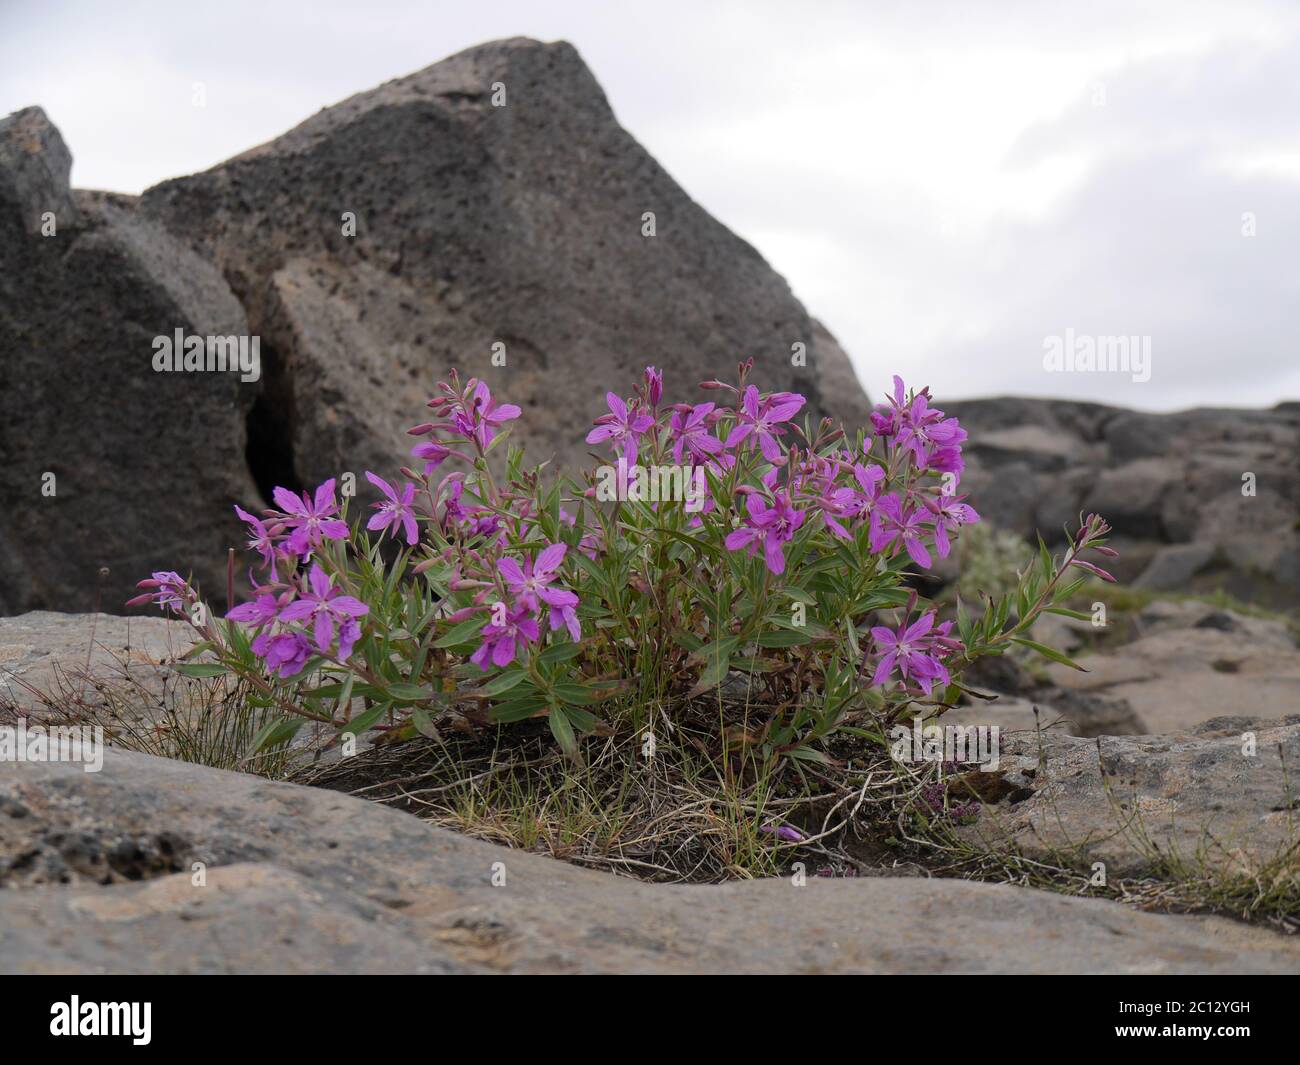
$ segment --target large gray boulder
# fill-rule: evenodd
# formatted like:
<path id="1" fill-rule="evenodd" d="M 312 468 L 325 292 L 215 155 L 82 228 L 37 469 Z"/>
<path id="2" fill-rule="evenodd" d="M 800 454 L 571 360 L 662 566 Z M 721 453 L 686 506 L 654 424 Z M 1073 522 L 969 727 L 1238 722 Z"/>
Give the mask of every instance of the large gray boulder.
<path id="1" fill-rule="evenodd" d="M 1106 973 L 1294 972 L 1300 961 L 1300 942 L 1223 919 L 1142 914 L 1113 902 L 962 881 L 896 878 L 777 880 L 689 888 L 653 885 L 575 867 L 438 830 L 404 813 L 347 796 L 112 750 L 99 774 L 65 763 L 0 764 L 0 972 L 13 973 L 627 972 Z"/>
<path id="2" fill-rule="evenodd" d="M 861 424 L 868 406 L 845 353 L 755 250 L 708 215 L 618 123 L 598 84 L 571 45 L 518 39 L 483 45 L 324 110 L 287 134 L 204 173 L 164 183 L 137 199 L 69 189 L 70 152 L 40 109 L 30 108 L 0 122 L 0 347 L 9 381 L 1 402 L 0 614 L 36 609 L 119 610 L 134 580 L 158 567 L 193 573 L 216 595 L 224 588 L 225 548 L 238 540 L 232 502 L 255 509 L 274 485 L 308 486 L 345 471 L 391 470 L 408 460 L 406 428 L 423 419 L 436 381 L 454 366 L 525 409 L 515 434 L 535 459 L 576 460 L 607 389 L 629 390 L 647 363 L 664 370 L 672 397 L 693 398 L 700 379 L 734 377 L 736 362 L 754 356 L 763 386 L 804 391 L 811 411 Z M 229 373 L 154 374 L 151 342 L 180 328 L 188 335 L 258 336 L 262 377 L 248 384 Z M 56 474 L 56 496 L 40 494 L 45 472 Z M 41 234 L 47 211 L 56 217 L 56 236 Z M 654 215 L 654 236 L 642 236 L 647 213 Z M 492 106 L 501 85 L 506 106 Z"/>
<path id="3" fill-rule="evenodd" d="M 239 532 L 230 503 L 256 495 L 245 452 L 245 425 L 255 389 L 230 373 L 155 373 L 153 363 L 155 336 L 247 334 L 248 325 L 240 304 L 214 266 L 136 211 L 131 199 L 69 190 L 69 153 L 57 131 L 37 107 L 0 119 L 0 350 L 5 382 L 0 402 L 0 615 L 42 607 L 119 610 L 136 580 L 157 568 L 192 571 L 217 592 L 223 581 L 225 548 Z"/>
<path id="4" fill-rule="evenodd" d="M 518 38 L 485 44 L 325 109 L 283 136 L 203 173 L 163 183 L 143 194 L 140 209 L 216 262 L 239 297 L 268 354 L 265 419 L 295 478 L 308 483 L 343 470 L 390 469 L 412 443 L 402 430 L 419 421 L 435 381 L 454 366 L 524 408 L 514 435 L 536 459 L 579 460 L 588 450 L 582 439 L 610 389 L 628 391 L 648 363 L 662 369 L 673 398 L 707 398 L 695 388 L 705 378 L 734 379 L 736 362 L 753 355 L 762 386 L 807 393 L 813 410 L 863 420 L 867 404 L 845 355 L 759 254 L 700 207 L 618 122 L 594 76 L 571 45 Z M 491 361 L 496 344 L 504 345 L 505 366 Z M 345 215 L 355 216 L 355 236 L 345 235 Z M 653 214 L 654 236 L 644 236 L 645 215 Z M 796 366 L 794 345 L 804 345 L 803 366 Z"/>

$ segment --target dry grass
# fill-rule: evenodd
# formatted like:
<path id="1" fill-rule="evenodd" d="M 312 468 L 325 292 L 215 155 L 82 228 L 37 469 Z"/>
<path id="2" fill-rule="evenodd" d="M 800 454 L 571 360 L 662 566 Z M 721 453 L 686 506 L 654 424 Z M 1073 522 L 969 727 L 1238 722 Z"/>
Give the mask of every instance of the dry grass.
<path id="1" fill-rule="evenodd" d="M 285 776 L 293 762 L 293 751 L 282 745 L 256 750 L 259 733 L 270 718 L 267 713 L 248 702 L 249 686 L 231 677 L 196 680 L 155 665 L 145 668 L 121 655 L 110 667 L 56 669 L 48 686 L 41 691 L 24 684 L 31 705 L 20 707 L 15 699 L 0 692 L 0 722 L 13 722 L 20 718 L 48 725 L 102 727 L 107 745 L 212 767 L 254 773 L 276 779 Z"/>
<path id="2" fill-rule="evenodd" d="M 875 753 L 860 767 L 797 766 L 788 761 L 769 766 L 710 747 L 718 725 L 697 720 L 656 738 L 652 754 L 643 734 L 589 739 L 576 762 L 558 754 L 543 722 L 490 735 L 456 736 L 441 742 L 421 739 L 390 747 L 378 746 L 347 760 L 312 767 L 293 776 L 296 782 L 338 790 L 404 809 L 432 823 L 480 838 L 587 866 L 661 882 L 716 882 L 781 874 L 794 861 L 803 861 L 812 875 L 854 875 L 871 865 L 861 857 L 875 833 L 869 828 L 898 795 L 921 786 L 921 780 Z M 787 825 L 804 838 L 798 843 L 782 839 L 775 829 Z"/>

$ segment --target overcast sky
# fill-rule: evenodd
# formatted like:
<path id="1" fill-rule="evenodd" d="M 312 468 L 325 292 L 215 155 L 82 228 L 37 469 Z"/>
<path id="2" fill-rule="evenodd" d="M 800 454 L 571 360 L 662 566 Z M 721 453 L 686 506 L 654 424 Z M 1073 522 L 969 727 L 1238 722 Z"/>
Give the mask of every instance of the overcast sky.
<path id="1" fill-rule="evenodd" d="M 286 130 L 320 108 L 484 40 L 519 35 L 571 41 L 586 58 L 623 123 L 703 206 L 758 248 L 850 353 L 865 385 L 880 397 L 894 371 L 949 398 L 1011 393 L 1091 399 L 1154 410 L 1200 405 L 1267 405 L 1300 395 L 1300 4 L 1258 2 L 1097 3 L 687 3 L 457 2 L 223 0 L 219 3 L 0 0 L 0 114 L 40 103 L 60 128 L 74 155 L 74 185 L 130 192 L 212 165 Z M 1150 345 L 1150 373 L 1047 372 L 1044 355 L 1070 329 L 1076 339 L 1133 336 Z M 193 83 L 206 85 L 207 107 L 191 106 Z"/>

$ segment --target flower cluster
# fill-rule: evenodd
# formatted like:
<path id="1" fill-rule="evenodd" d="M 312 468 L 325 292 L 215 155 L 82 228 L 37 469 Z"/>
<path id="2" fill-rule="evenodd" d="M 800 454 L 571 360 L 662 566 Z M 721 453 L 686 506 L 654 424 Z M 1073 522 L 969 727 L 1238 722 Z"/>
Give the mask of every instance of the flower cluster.
<path id="1" fill-rule="evenodd" d="M 929 695 L 936 681 L 947 687 L 952 680 L 942 660 L 963 649 L 961 642 L 950 636 L 953 621 L 945 621 L 936 625 L 936 615 L 932 610 L 910 624 L 904 621 L 895 631 L 881 625 L 871 628 L 871 636 L 882 653 L 871 683 L 878 685 L 887 683 L 896 670 L 905 681 L 918 685 L 925 695 Z"/>
<path id="2" fill-rule="evenodd" d="M 331 478 L 309 493 L 275 488 L 272 507 L 255 514 L 235 508 L 247 531 L 252 597 L 228 611 L 229 629 L 208 628 L 203 646 L 230 670 L 251 671 L 251 653 L 263 677 L 302 686 L 319 670 L 321 683 L 304 694 L 318 717 L 330 697 L 347 724 L 353 698 L 366 701 L 365 725 L 410 706 L 409 728 L 427 729 L 443 711 L 474 724 L 546 716 L 560 744 L 572 753 L 576 735 L 597 726 L 591 707 L 618 692 L 634 721 L 650 706 L 692 699 L 742 666 L 760 673 L 779 711 L 758 740 L 769 754 L 796 753 L 863 708 L 891 718 L 921 700 L 944 706 L 968 661 L 1019 642 L 1050 653 L 1023 636 L 1039 612 L 1057 608 L 1075 587 L 1061 578 L 1071 566 L 1106 580 L 1111 576 L 1078 556 L 1089 549 L 1105 554 L 1106 523 L 1089 516 L 1058 565 L 1043 548 L 1039 569 L 1022 577 L 1015 614 L 1007 602 L 987 604 L 980 618 L 942 619 L 905 587 L 908 566 L 930 567 L 979 516 L 959 491 L 966 430 L 895 376 L 893 393 L 859 432 L 805 417 L 806 397 L 790 391 L 765 392 L 749 381 L 753 360 L 740 364 L 736 382 L 704 381 L 709 402 L 665 402 L 663 373 L 650 366 L 629 395 L 611 392 L 585 439 L 612 460 L 548 487 L 507 441 L 521 408 L 495 400 L 484 381 L 449 375 L 429 402 L 431 419 L 411 428 L 413 462 L 395 479 L 364 473 L 378 496 L 363 529 L 350 524 Z M 199 594 L 175 573 L 159 571 L 143 582 L 135 600 L 188 615 Z M 615 495 L 603 494 L 613 462 Z"/>
<path id="3" fill-rule="evenodd" d="M 777 578 L 786 572 L 786 548 L 806 525 L 822 527 L 841 540 L 852 541 L 864 529 L 869 552 L 891 560 L 902 550 L 917 566 L 931 567 L 934 554 L 946 559 L 960 527 L 980 521 L 978 513 L 955 490 L 964 467 L 961 446 L 967 435 L 958 420 L 931 406 L 928 388 L 909 396 L 900 377 L 893 377 L 894 391 L 885 410 L 871 414 L 872 429 L 857 450 L 843 446 L 843 433 L 830 432 L 811 440 L 793 421 L 806 404 L 805 396 L 789 392 L 764 393 L 742 382 L 751 365 L 741 367 L 742 386 L 711 380 L 702 387 L 735 395 L 734 409 L 714 403 L 672 405 L 659 413 L 662 377 L 651 367 L 637 396 L 627 401 L 611 392 L 607 397 L 608 413 L 598 417 L 587 443 L 608 443 L 628 467 L 664 438 L 675 462 L 709 469 L 732 490 L 733 500 L 725 513 L 737 515 L 737 525 L 725 532 L 725 548 L 762 557 L 768 571 Z M 924 626 L 901 643 L 883 626 L 871 630 L 881 657 L 872 682 L 881 686 L 895 673 L 928 696 L 935 682 L 951 682 L 942 660 L 961 650 L 961 642 L 950 636 L 951 621 L 936 625 L 933 612 L 911 626 Z M 711 497 L 704 511 L 711 512 L 719 501 Z M 720 425 L 727 427 L 725 435 L 712 431 Z"/>
<path id="4" fill-rule="evenodd" d="M 564 543 L 553 543 L 541 550 L 534 559 L 526 557 L 522 565 L 514 557 L 502 556 L 496 561 L 497 581 L 460 580 L 461 587 L 480 587 L 472 607 L 460 612 L 460 617 L 477 611 L 490 602 L 492 618 L 480 631 L 482 642 L 469 660 L 486 672 L 490 664 L 502 668 L 514 662 L 519 651 L 541 639 L 540 619 L 544 608 L 548 612 L 550 629 L 566 628 L 573 642 L 581 640 L 581 626 L 577 616 L 578 596 L 555 583 L 567 550 Z"/>

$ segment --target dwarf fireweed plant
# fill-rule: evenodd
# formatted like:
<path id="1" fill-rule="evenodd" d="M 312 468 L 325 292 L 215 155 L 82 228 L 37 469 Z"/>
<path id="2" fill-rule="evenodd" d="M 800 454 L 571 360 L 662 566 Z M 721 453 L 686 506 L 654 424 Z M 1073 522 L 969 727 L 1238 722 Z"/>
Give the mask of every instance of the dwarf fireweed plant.
<path id="1" fill-rule="evenodd" d="M 853 436 L 827 419 L 813 424 L 798 393 L 759 391 L 750 361 L 739 366 L 737 382 L 705 381 L 706 402 L 665 403 L 662 375 L 651 366 L 629 397 L 610 392 L 587 437 L 595 464 L 576 478 L 525 466 L 523 450 L 506 442 L 521 409 L 495 400 L 484 381 L 449 376 L 429 403 L 433 419 L 412 428 L 414 463 L 391 480 L 365 473 L 380 496 L 366 519 L 350 522 L 330 479 L 308 494 L 275 488 L 272 510 L 236 513 L 247 526 L 253 596 L 218 620 L 203 607 L 198 590 L 174 572 L 155 572 L 132 603 L 151 601 L 194 622 L 203 636 L 183 670 L 194 676 L 236 675 L 252 686 L 257 704 L 282 712 L 266 729 L 265 743 L 283 743 L 308 719 L 327 723 L 343 734 L 376 729 L 393 739 L 545 718 L 559 745 L 572 754 L 586 732 L 672 728 L 674 716 L 711 699 L 721 709 L 725 681 L 736 672 L 748 677 L 745 727 L 719 726 L 719 742 L 765 758 L 827 759 L 819 742 L 841 728 L 880 741 L 893 722 L 944 710 L 962 695 L 961 672 L 973 659 L 1023 645 L 1059 662 L 1074 663 L 1026 635 L 1044 610 L 1085 619 L 1063 605 L 1092 576 L 1113 579 L 1083 553 L 1112 556 L 1103 519 L 1088 515 L 1055 558 L 1043 544 L 1010 593 L 944 617 L 911 586 L 978 516 L 959 491 L 965 429 L 895 377 L 893 394 Z"/>

